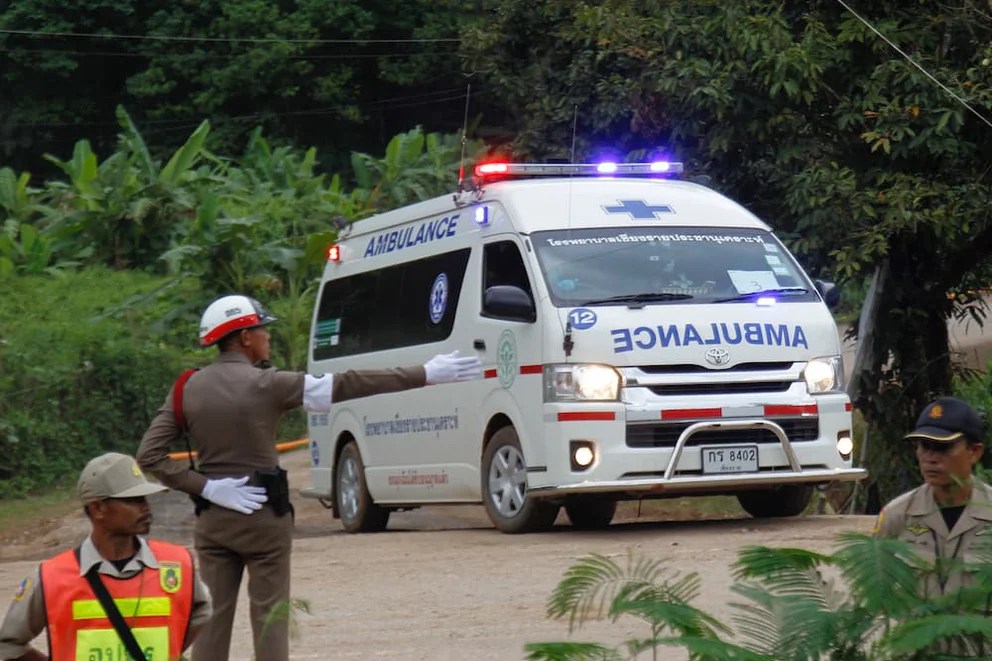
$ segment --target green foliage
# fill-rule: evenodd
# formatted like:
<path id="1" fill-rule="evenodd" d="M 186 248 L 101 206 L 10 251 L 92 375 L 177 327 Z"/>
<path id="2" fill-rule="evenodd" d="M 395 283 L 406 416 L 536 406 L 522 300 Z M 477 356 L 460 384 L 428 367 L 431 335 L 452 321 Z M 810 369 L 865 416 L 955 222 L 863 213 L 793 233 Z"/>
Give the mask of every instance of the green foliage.
<path id="1" fill-rule="evenodd" d="M 919 583 L 936 570 L 935 565 L 915 555 L 909 545 L 899 540 L 871 538 L 858 533 L 839 535 L 839 549 L 831 555 L 791 548 L 745 547 L 739 553 L 732 591 L 747 601 L 734 604 L 736 633 L 690 603 L 698 590 L 670 589 L 695 575 L 662 574 L 661 563 L 628 556 L 627 569 L 598 554 L 583 558 L 570 568 L 547 602 L 550 617 L 581 622 L 591 615 L 601 616 L 604 609 L 614 621 L 629 614 L 648 624 L 650 637 L 629 639 L 621 646 L 576 642 L 526 644 L 529 660 L 634 659 L 647 650 L 657 659 L 660 646 L 682 647 L 695 660 L 810 661 L 828 658 L 837 661 L 905 661 L 940 658 L 988 658 L 992 637 L 988 595 L 992 589 L 992 549 L 982 549 L 972 559 L 953 568 L 970 576 L 972 582 L 939 598 L 925 597 Z"/>
<path id="2" fill-rule="evenodd" d="M 257 125 L 267 134 L 300 145 L 316 145 L 335 160 L 334 167 L 346 165 L 349 152 L 385 142 L 385 136 L 422 122 L 437 130 L 453 131 L 461 125 L 462 103 L 452 98 L 465 91 L 455 44 L 460 26 L 483 19 L 478 1 L 412 0 L 400 4 L 378 0 L 303 0 L 291 3 L 273 3 L 260 0 L 212 0 L 155 5 L 134 0 L 80 0 L 67 7 L 45 0 L 9 0 L 0 14 L 0 28 L 37 34 L 0 34 L 6 62 L 0 77 L 0 161 L 33 168 L 38 153 L 64 153 L 83 133 L 90 135 L 95 152 L 106 153 L 113 145 L 113 125 L 106 119 L 117 105 L 126 105 L 148 133 L 150 151 L 157 155 L 176 147 L 201 118 L 211 118 L 210 150 L 231 154 Z"/>
<path id="3" fill-rule="evenodd" d="M 456 137 L 425 133 L 418 128 L 393 138 L 383 158 L 355 153 L 365 187 L 346 190 L 343 177 L 318 174 L 316 151 L 273 145 L 255 130 L 241 159 L 222 158 L 205 149 L 210 126 L 204 121 L 168 159 L 155 158 L 127 112 L 118 108 L 119 137 L 117 150 L 102 162 L 85 139 L 77 143 L 70 159 L 49 158 L 65 176 L 29 189 L 27 176 L 0 169 L 0 277 L 6 289 L 0 312 L 0 410 L 0 498 L 20 494 L 72 474 L 96 452 L 113 448 L 131 452 L 181 366 L 212 360 L 213 352 L 190 353 L 200 312 L 210 299 L 225 292 L 242 292 L 263 299 L 281 320 L 273 326 L 273 364 L 286 369 L 305 369 L 310 319 L 326 251 L 341 225 L 330 219 L 356 220 L 382 208 L 454 190 L 461 146 Z M 305 415 L 287 415 L 280 431 L 285 438 L 305 436 Z M 472 142 L 465 149 L 471 158 L 483 148 Z"/>
<path id="4" fill-rule="evenodd" d="M 181 364 L 180 350 L 163 345 L 149 329 L 157 316 L 167 312 L 162 305 L 143 310 L 118 307 L 131 296 L 145 294 L 161 284 L 159 280 L 140 274 L 118 273 L 97 267 L 63 274 L 17 277 L 6 280 L 0 303 L 0 497 L 21 496 L 64 477 L 76 475 L 85 462 L 101 452 L 112 450 L 133 453 L 155 409 L 160 405 Z"/>
<path id="5" fill-rule="evenodd" d="M 492 21 L 467 30 L 461 48 L 473 68 L 508 110 L 516 137 L 511 147 L 526 158 L 569 157 L 573 117 L 577 118 L 577 158 L 596 157 L 602 144 L 638 160 L 661 151 L 687 163 L 688 171 L 708 174 L 717 188 L 764 218 L 784 237 L 813 276 L 859 286 L 881 266 L 886 286 L 876 321 L 879 332 L 857 407 L 880 436 L 871 472 L 884 475 L 901 450 L 899 439 L 927 400 L 950 389 L 953 370 L 945 323 L 953 314 L 983 315 L 974 296 L 966 293 L 992 281 L 992 198 L 987 155 L 992 152 L 992 131 L 840 4 L 760 0 L 647 3 L 623 0 L 608 3 L 491 1 Z M 988 119 L 992 100 L 992 24 L 985 3 L 971 0 L 951 5 L 930 0 L 884 0 L 858 9 L 918 64 Z"/>

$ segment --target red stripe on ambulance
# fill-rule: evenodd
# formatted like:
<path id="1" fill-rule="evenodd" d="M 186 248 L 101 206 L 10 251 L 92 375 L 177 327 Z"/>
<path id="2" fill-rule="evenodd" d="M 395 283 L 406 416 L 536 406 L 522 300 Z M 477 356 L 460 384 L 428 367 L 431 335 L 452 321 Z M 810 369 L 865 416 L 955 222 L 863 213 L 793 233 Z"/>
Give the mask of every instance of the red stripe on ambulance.
<path id="1" fill-rule="evenodd" d="M 716 418 L 723 417 L 723 413 L 721 408 L 696 408 L 690 409 L 667 410 L 661 411 L 661 420 L 673 420 L 699 418 Z"/>
<path id="2" fill-rule="evenodd" d="M 557 416 L 558 422 L 571 421 L 612 421 L 616 419 L 616 413 L 611 411 L 580 411 L 578 412 L 559 412 Z"/>
<path id="3" fill-rule="evenodd" d="M 730 418 L 741 417 L 741 407 L 732 407 L 720 408 L 708 408 L 674 409 L 660 411 L 661 420 L 679 420 L 709 418 Z M 767 417 L 780 416 L 813 416 L 818 415 L 818 404 L 806 404 L 804 405 L 766 405 L 762 407 L 754 407 L 758 409 L 746 417 L 761 416 Z"/>

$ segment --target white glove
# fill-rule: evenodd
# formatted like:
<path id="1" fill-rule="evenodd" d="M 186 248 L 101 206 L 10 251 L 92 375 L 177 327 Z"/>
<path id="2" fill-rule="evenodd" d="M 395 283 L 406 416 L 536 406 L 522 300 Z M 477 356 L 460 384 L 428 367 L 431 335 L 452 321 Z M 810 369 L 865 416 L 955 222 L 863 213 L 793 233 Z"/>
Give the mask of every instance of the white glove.
<path id="1" fill-rule="evenodd" d="M 460 357 L 457 350 L 449 354 L 438 354 L 424 365 L 427 384 L 436 384 L 477 379 L 482 377 L 482 368 L 480 359 L 476 356 Z"/>
<path id="2" fill-rule="evenodd" d="M 212 503 L 244 514 L 249 514 L 262 508 L 262 503 L 268 500 L 265 488 L 258 486 L 246 486 L 248 476 L 239 478 L 208 479 L 200 495 Z"/>

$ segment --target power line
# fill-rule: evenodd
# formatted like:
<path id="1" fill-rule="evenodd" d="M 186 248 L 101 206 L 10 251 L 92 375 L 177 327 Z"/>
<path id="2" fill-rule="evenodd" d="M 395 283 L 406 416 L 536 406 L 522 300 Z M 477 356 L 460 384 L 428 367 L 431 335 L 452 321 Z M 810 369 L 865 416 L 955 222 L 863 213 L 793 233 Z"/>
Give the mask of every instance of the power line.
<path id="1" fill-rule="evenodd" d="M 842 0 L 837 0 L 842 6 L 891 47 L 949 95 L 966 108 L 992 129 L 992 122 L 970 105 L 962 98 L 940 81 L 890 40 L 870 23 L 856 12 Z"/>
<path id="2" fill-rule="evenodd" d="M 376 110 L 387 108 L 403 108 L 442 103 L 461 98 L 461 88 L 451 87 L 414 94 L 374 99 L 366 102 L 369 109 Z M 248 121 L 279 117 L 332 114 L 338 111 L 343 103 L 336 106 L 325 106 L 303 110 L 267 113 L 254 113 L 221 117 L 226 121 Z M 162 126 L 141 132 L 141 134 L 166 132 L 197 127 L 204 119 L 184 118 L 175 119 L 145 119 L 135 124 Z M 74 128 L 119 126 L 115 120 L 105 122 L 49 122 L 11 123 L 6 126 L 18 128 Z M 483 96 L 489 93 L 486 89 L 481 89 L 473 96 Z"/>
<path id="3" fill-rule="evenodd" d="M 280 55 L 277 59 L 296 60 L 328 60 L 351 59 L 397 58 L 418 57 L 459 56 L 458 51 L 445 51 L 443 52 L 386 53 L 315 54 L 311 55 Z M 82 56 L 138 58 L 148 58 L 161 57 L 161 54 L 151 54 L 127 52 L 112 52 L 84 51 L 50 48 L 0 48 L 0 52 L 15 53 L 55 53 Z M 181 54 L 190 57 L 199 57 L 213 59 L 234 59 L 244 57 L 251 57 L 250 52 L 236 54 L 192 53 Z"/>
<path id="4" fill-rule="evenodd" d="M 191 37 L 181 36 L 86 33 L 6 29 L 0 29 L 0 34 L 6 34 L 39 37 L 89 38 L 111 40 L 139 40 L 177 42 L 245 43 L 289 43 L 312 44 L 363 44 L 386 43 L 396 44 L 409 43 L 460 43 L 460 38 L 436 38 L 426 39 L 422 38 L 392 39 L 330 39 L 308 38 L 303 39 L 236 37 Z"/>

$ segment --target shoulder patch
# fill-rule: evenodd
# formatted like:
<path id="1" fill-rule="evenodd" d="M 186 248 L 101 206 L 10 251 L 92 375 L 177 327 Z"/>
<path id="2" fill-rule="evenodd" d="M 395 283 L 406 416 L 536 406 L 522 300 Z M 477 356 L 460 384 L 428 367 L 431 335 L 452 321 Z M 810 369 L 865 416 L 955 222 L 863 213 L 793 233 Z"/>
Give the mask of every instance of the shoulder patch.
<path id="1" fill-rule="evenodd" d="M 180 562 L 160 562 L 160 585 L 163 591 L 170 593 L 175 593 L 181 588 L 182 575 Z"/>
<path id="2" fill-rule="evenodd" d="M 32 582 L 30 578 L 24 578 L 16 589 L 13 597 L 14 601 L 19 601 L 23 600 L 32 587 Z"/>

